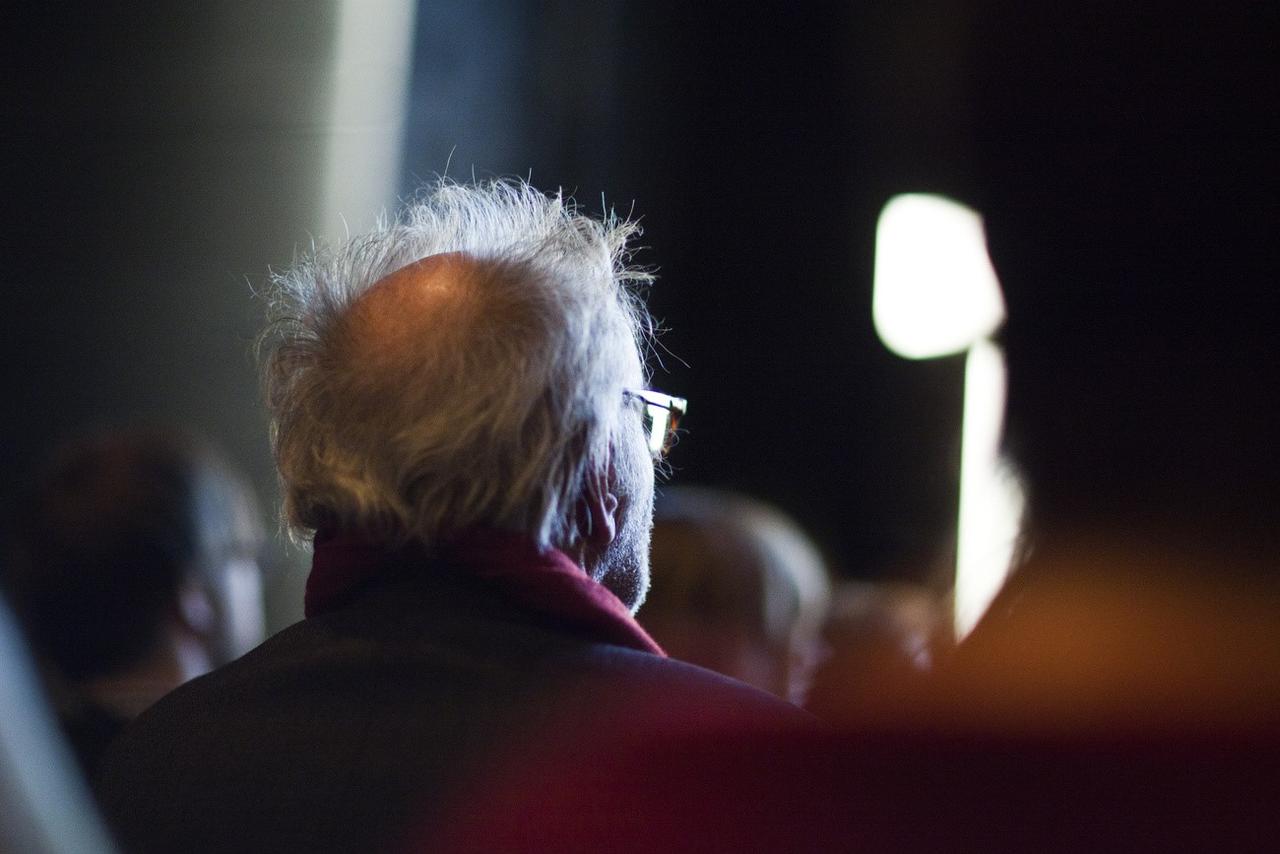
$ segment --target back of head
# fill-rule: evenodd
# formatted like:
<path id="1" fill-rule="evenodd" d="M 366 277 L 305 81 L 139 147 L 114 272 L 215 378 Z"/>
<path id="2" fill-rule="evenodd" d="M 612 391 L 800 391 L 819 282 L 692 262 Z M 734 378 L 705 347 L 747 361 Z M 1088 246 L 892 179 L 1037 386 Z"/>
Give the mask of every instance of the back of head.
<path id="1" fill-rule="evenodd" d="M 1264 4 L 1033 4 L 987 0 L 976 5 L 974 94 L 981 176 L 980 206 L 986 218 L 991 251 L 1008 298 L 1009 430 L 1011 448 L 1029 475 L 1033 521 L 1043 529 L 1066 528 L 1119 535 L 1126 531 L 1197 533 L 1228 548 L 1269 555 L 1276 544 L 1280 459 L 1274 449 L 1279 422 L 1272 387 L 1280 360 L 1271 323 L 1280 263 L 1273 231 L 1280 196 L 1274 153 L 1277 94 L 1276 10 Z"/>
<path id="2" fill-rule="evenodd" d="M 638 478 L 627 456 L 610 455 L 620 428 L 623 387 L 644 383 L 639 347 L 646 328 L 643 311 L 627 286 L 649 277 L 626 266 L 625 243 L 636 227 L 610 217 L 601 222 L 582 215 L 559 197 L 546 197 L 524 183 L 494 182 L 467 187 L 441 180 L 391 221 L 335 249 L 323 247 L 275 280 L 275 311 L 266 338 L 265 384 L 272 414 L 276 457 L 285 492 L 285 516 L 296 534 L 347 529 L 434 546 L 455 532 L 482 527 L 526 533 L 543 546 L 568 546 L 582 536 L 578 502 L 588 476 L 614 470 Z"/>
<path id="3" fill-rule="evenodd" d="M 249 491 L 213 452 L 184 436 L 158 431 L 142 430 L 103 434 L 63 446 L 40 476 L 20 509 L 4 583 L 39 655 L 71 681 L 112 675 L 128 669 L 152 652 L 185 584 L 194 580 L 212 587 L 221 584 L 220 572 L 228 552 L 256 547 L 257 524 Z"/>
<path id="4" fill-rule="evenodd" d="M 696 488 L 668 488 L 656 505 L 652 543 L 653 586 L 640 617 L 671 655 L 736 677 L 782 696 L 801 699 L 813 667 L 830 591 L 825 565 L 817 549 L 794 521 L 772 506 L 736 493 Z"/>

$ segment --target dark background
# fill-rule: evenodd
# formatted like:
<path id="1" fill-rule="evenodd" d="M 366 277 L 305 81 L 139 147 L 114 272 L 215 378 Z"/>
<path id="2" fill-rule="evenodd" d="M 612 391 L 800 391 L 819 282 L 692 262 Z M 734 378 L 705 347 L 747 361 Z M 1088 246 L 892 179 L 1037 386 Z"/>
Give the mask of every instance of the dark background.
<path id="1" fill-rule="evenodd" d="M 842 571 L 850 575 L 945 579 L 955 504 L 962 360 L 909 363 L 890 354 L 874 335 L 870 309 L 875 220 L 889 195 L 912 190 L 958 191 L 964 184 L 963 17 L 957 3 L 608 3 L 444 3 L 420 12 L 403 190 L 447 168 L 451 177 L 522 174 L 546 191 L 562 187 L 590 211 L 605 204 L 640 217 L 645 231 L 637 261 L 658 268 L 648 304 L 666 327 L 654 386 L 690 398 L 688 433 L 672 455 L 676 484 L 709 482 L 776 500 L 812 530 Z"/>
<path id="2" fill-rule="evenodd" d="M 400 193 L 445 170 L 453 178 L 523 175 L 544 191 L 562 188 L 594 212 L 604 203 L 640 218 L 646 231 L 636 261 L 659 270 L 649 305 L 668 329 L 654 386 L 691 399 L 687 435 L 672 456 L 676 483 L 722 484 L 776 501 L 811 529 L 843 575 L 947 581 L 955 514 L 962 360 L 904 361 L 884 350 L 872 328 L 870 306 L 875 219 L 887 198 L 899 192 L 938 191 L 974 199 L 972 54 L 982 40 L 961 0 L 874 0 L 852 3 L 444 0 L 418 10 Z M 10 498 L 34 460 L 61 438 L 90 426 L 143 417 L 189 424 L 222 443 L 268 495 L 274 486 L 250 349 L 260 311 L 252 287 L 308 243 L 319 217 L 322 150 L 330 130 L 317 117 L 331 89 L 337 2 L 203 2 L 3 6 L 0 127 L 4 148 L 0 270 L 6 279 L 2 347 L 7 395 L 0 463 Z M 1088 322 L 1090 301 L 1078 299 L 1059 316 L 1064 327 Z"/>

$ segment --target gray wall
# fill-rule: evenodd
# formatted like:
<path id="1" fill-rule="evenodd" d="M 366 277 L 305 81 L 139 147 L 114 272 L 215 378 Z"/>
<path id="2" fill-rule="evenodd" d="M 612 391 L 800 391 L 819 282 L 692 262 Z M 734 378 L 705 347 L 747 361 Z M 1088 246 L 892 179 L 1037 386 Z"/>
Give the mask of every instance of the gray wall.
<path id="1" fill-rule="evenodd" d="M 350 116 L 352 81 L 396 77 L 393 60 L 368 67 L 340 67 L 338 59 L 355 41 L 379 37 L 351 23 L 338 0 L 208 0 L 197 3 L 77 4 L 74 15 L 52 4 L 2 12 L 7 55 L 0 111 L 4 213 L 0 250 L 8 308 L 3 321 L 3 353 L 8 394 L 0 462 L 5 476 L 5 510 L 33 462 L 63 438 L 92 427 L 144 420 L 189 427 L 215 440 L 252 476 L 270 515 L 275 489 L 251 349 L 262 309 L 254 294 L 270 267 L 286 264 L 313 236 L 333 232 L 338 210 L 355 220 L 369 219 L 370 196 L 380 205 L 390 194 L 389 178 L 373 177 L 352 202 L 352 184 L 368 171 L 364 150 L 386 159 L 387 138 L 399 136 L 398 118 L 381 107 Z M 303 555 L 275 548 L 269 558 L 279 569 L 269 583 L 273 627 L 297 617 Z M 328 178 L 342 168 L 348 183 Z M 381 172 L 394 177 L 395 157 Z"/>

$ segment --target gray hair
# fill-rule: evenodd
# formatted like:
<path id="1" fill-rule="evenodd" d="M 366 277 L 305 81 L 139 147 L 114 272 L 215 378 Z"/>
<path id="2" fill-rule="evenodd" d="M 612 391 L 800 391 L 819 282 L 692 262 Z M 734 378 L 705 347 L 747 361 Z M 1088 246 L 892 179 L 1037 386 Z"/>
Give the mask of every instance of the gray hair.
<path id="1" fill-rule="evenodd" d="M 355 528 L 432 545 L 452 532 L 483 526 L 528 533 L 542 547 L 571 545 L 581 537 L 577 508 L 588 475 L 604 472 L 621 423 L 624 384 L 645 381 L 640 355 L 648 351 L 653 326 L 634 289 L 652 276 L 629 265 L 627 242 L 640 228 L 610 213 L 600 220 L 585 215 L 559 194 L 548 197 L 519 180 L 462 185 L 442 179 L 425 189 L 394 218 L 336 248 L 321 246 L 271 278 L 269 324 L 263 335 L 265 392 L 272 419 L 272 442 L 284 494 L 283 517 L 299 540 L 323 527 Z M 463 253 L 478 264 L 462 280 L 463 298 L 413 331 L 413 348 L 406 358 L 364 360 L 354 350 L 345 321 L 354 302 L 384 277 L 421 259 L 444 253 Z"/>

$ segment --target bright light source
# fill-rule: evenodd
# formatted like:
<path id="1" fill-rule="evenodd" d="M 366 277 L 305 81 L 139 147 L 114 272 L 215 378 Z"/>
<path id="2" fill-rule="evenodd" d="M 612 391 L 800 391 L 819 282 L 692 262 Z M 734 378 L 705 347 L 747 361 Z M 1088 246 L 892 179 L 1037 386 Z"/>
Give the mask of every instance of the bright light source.
<path id="1" fill-rule="evenodd" d="M 1018 479 L 1001 460 L 999 451 L 1006 391 L 1006 369 L 1003 354 L 997 345 L 985 340 L 973 345 L 966 360 L 954 609 L 956 638 L 963 638 L 978 621 L 1005 580 L 1013 558 L 1023 510 L 1024 496 Z"/>
<path id="2" fill-rule="evenodd" d="M 872 317 L 881 340 L 893 353 L 916 360 L 969 352 L 966 360 L 954 607 L 956 638 L 963 638 L 979 620 L 1002 585 L 1010 567 L 1021 522 L 1024 500 L 1021 485 L 999 455 L 1005 399 L 1006 371 L 1002 351 L 988 339 L 1006 318 L 1003 296 L 988 255 L 982 219 L 973 209 L 938 195 L 909 194 L 892 197 L 880 215 L 877 231 Z"/>
<path id="3" fill-rule="evenodd" d="M 872 319 L 883 343 L 896 354 L 911 359 L 930 358 L 960 353 L 995 331 L 1006 317 L 1001 291 L 986 250 L 985 234 L 980 216 L 971 209 L 941 195 L 907 194 L 893 197 L 882 210 L 877 227 Z"/>

